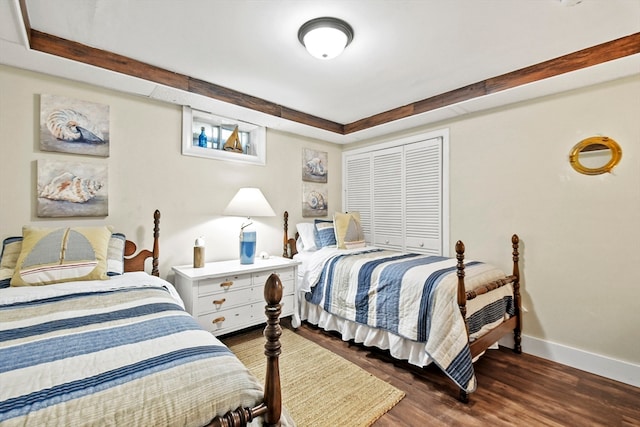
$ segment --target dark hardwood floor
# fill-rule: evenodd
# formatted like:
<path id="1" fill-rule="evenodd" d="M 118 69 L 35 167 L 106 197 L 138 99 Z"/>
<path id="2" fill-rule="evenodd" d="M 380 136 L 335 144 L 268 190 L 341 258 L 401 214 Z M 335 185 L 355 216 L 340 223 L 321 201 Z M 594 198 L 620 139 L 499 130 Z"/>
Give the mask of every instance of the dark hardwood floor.
<path id="1" fill-rule="evenodd" d="M 457 400 L 457 390 L 449 379 L 435 366 L 419 369 L 392 359 L 384 352 L 345 342 L 335 335 L 304 323 L 297 331 L 300 335 L 315 342 L 350 361 L 405 392 L 407 396 L 375 423 L 374 427 L 401 426 L 640 426 L 640 389 L 527 354 L 516 354 L 508 349 L 490 350 L 474 364 L 478 383 L 477 391 L 471 394 L 469 404 L 463 404 Z M 289 319 L 283 319 L 283 327 L 290 327 Z M 348 427 L 348 416 L 343 426 Z"/>

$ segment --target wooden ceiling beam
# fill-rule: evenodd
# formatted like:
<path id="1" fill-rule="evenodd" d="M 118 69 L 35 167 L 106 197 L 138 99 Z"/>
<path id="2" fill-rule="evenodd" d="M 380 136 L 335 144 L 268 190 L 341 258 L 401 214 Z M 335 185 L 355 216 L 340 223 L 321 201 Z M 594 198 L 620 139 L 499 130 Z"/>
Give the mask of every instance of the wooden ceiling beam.
<path id="1" fill-rule="evenodd" d="M 154 82 L 188 92 L 194 93 L 277 117 L 335 133 L 345 135 L 431 111 L 468 100 L 484 96 L 624 57 L 640 53 L 640 32 L 498 76 L 491 78 L 421 100 L 347 124 L 338 123 L 299 111 L 256 97 L 234 90 L 148 64 L 123 56 L 27 28 L 32 49 L 131 76 Z M 28 15 L 25 20 L 28 24 Z"/>
<path id="2" fill-rule="evenodd" d="M 345 125 L 345 134 L 361 131 L 369 128 L 430 111 L 479 97 L 499 92 L 505 90 L 596 65 L 613 60 L 640 53 L 640 32 L 572 53 L 537 64 L 482 81 L 397 108 L 362 119 Z"/>

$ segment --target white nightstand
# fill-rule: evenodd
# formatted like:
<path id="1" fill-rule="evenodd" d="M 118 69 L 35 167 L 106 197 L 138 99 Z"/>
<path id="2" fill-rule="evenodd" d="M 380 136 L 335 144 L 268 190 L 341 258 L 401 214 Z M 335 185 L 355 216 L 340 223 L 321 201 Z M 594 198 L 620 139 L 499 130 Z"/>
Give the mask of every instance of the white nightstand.
<path id="1" fill-rule="evenodd" d="M 278 274 L 283 285 L 282 312 L 281 317 L 292 315 L 295 309 L 294 292 L 296 288 L 297 270 L 299 262 L 279 257 L 271 257 L 267 259 L 255 259 L 255 264 L 243 265 L 237 260 L 206 263 L 203 268 L 194 268 L 190 265 L 172 267 L 175 274 L 175 285 L 189 313 L 196 318 L 201 326 L 215 335 L 221 335 L 244 328 L 267 322 L 264 311 L 265 305 L 263 291 L 266 280 L 273 273 Z"/>

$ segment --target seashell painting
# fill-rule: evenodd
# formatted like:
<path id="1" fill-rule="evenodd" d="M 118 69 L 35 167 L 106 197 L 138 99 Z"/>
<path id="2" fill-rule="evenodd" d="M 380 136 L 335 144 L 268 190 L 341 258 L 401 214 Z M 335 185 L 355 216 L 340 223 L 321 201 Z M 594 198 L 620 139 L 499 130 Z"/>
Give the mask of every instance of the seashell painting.
<path id="1" fill-rule="evenodd" d="M 319 184 L 303 182 L 302 209 L 302 217 L 319 217 L 326 216 L 328 212 L 328 192 L 326 184 Z"/>
<path id="2" fill-rule="evenodd" d="M 320 192 L 316 191 L 311 191 L 307 197 L 307 203 L 311 209 L 326 209 L 326 203 L 324 197 Z"/>
<path id="3" fill-rule="evenodd" d="M 310 182 L 327 183 L 328 173 L 328 153 L 326 152 L 303 148 L 302 159 L 302 180 Z"/>
<path id="4" fill-rule="evenodd" d="M 311 176 L 324 177 L 327 173 L 327 172 L 321 159 L 317 157 L 310 159 L 306 164 L 306 173 Z"/>
<path id="5" fill-rule="evenodd" d="M 102 132 L 83 114 L 77 111 L 70 109 L 59 109 L 51 112 L 46 120 L 47 129 L 59 140 L 73 142 L 96 143 L 104 143 Z"/>
<path id="6" fill-rule="evenodd" d="M 58 200 L 67 201 L 75 203 L 83 203 L 95 197 L 97 193 L 103 186 L 101 182 L 96 180 L 83 178 L 76 176 L 69 172 L 65 172 L 60 175 L 53 178 L 49 184 L 45 185 L 39 196 L 52 200 Z"/>
<path id="7" fill-rule="evenodd" d="M 45 151 L 53 151 L 107 157 L 109 153 L 109 106 L 55 95 L 41 94 L 40 99 L 40 148 Z"/>
<path id="8" fill-rule="evenodd" d="M 108 181 L 106 164 L 96 164 L 80 162 L 71 162 L 51 160 L 37 160 L 37 217 L 102 216 L 108 216 L 108 206 L 107 185 Z"/>

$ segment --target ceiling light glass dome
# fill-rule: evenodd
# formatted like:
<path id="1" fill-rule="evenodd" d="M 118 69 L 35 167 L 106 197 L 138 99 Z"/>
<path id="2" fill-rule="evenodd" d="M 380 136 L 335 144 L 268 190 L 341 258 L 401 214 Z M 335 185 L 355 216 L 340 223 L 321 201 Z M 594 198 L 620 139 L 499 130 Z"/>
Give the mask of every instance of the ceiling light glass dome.
<path id="1" fill-rule="evenodd" d="M 302 25 L 298 33 L 298 39 L 312 56 L 324 60 L 334 58 L 342 53 L 344 49 L 348 46 L 353 39 L 353 30 L 349 24 L 337 18 L 327 17 L 322 17 L 311 20 Z"/>

